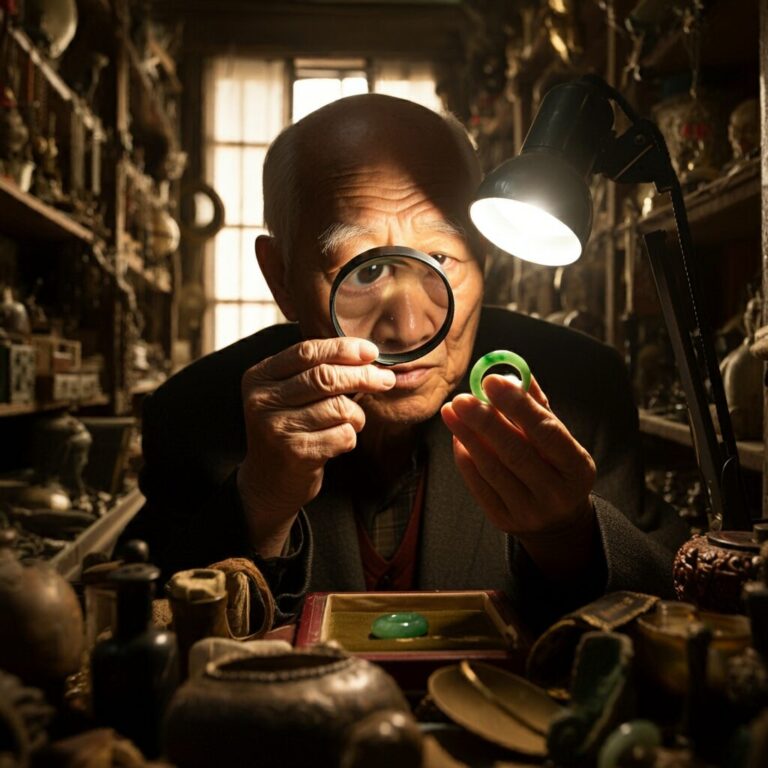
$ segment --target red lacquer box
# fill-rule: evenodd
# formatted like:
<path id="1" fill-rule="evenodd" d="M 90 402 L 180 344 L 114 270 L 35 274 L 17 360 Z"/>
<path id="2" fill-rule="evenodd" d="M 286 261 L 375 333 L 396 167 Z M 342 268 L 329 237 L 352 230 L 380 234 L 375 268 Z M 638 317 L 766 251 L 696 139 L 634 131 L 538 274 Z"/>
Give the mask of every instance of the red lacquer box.
<path id="1" fill-rule="evenodd" d="M 463 659 L 480 660 L 518 672 L 522 670 L 529 643 L 511 609 L 504 593 L 496 591 L 429 591 L 425 592 L 375 592 L 313 593 L 307 596 L 301 616 L 295 643 L 297 648 L 335 640 L 349 652 L 380 664 L 407 690 L 425 690 L 428 675 L 440 666 L 457 663 Z M 420 613 L 428 620 L 429 628 L 427 635 L 419 638 L 379 639 L 371 636 L 371 626 L 374 620 L 384 614 L 413 611 Z"/>

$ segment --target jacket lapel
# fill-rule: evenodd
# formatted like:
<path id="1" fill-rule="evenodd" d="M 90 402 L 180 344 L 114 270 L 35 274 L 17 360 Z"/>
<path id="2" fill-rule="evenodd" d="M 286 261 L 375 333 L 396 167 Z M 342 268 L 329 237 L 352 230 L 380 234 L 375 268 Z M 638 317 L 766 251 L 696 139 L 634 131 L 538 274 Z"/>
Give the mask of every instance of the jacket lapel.
<path id="1" fill-rule="evenodd" d="M 454 462 L 450 433 L 438 415 L 430 421 L 426 435 L 429 453 L 426 498 L 422 527 L 421 557 L 417 585 L 419 589 L 438 589 L 499 588 L 506 583 L 505 536 L 490 525 L 470 494 Z"/>
<path id="2" fill-rule="evenodd" d="M 312 530 L 314 547 L 310 585 L 310 591 L 361 591 L 366 590 L 352 503 L 350 498 L 339 493 L 333 488 L 324 490 L 305 507 Z"/>

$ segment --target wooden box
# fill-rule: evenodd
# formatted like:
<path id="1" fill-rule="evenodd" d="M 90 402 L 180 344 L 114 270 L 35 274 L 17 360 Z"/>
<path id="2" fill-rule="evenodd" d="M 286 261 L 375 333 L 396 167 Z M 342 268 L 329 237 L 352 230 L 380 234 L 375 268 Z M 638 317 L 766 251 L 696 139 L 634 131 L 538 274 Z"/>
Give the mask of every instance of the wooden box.
<path id="1" fill-rule="evenodd" d="M 0 349 L 0 402 L 6 402 L 14 404 L 31 404 L 35 397 L 35 350 L 32 346 L 13 344 L 1 344 Z"/>
<path id="2" fill-rule="evenodd" d="M 81 399 L 81 376 L 77 373 L 57 373 L 45 376 L 38 376 L 36 387 L 38 400 L 43 403 L 50 402 L 74 402 Z"/>
<path id="3" fill-rule="evenodd" d="M 79 341 L 73 341 L 54 336 L 32 336 L 31 341 L 37 352 L 37 375 L 49 375 L 57 373 L 65 373 L 79 371 L 81 364 L 81 345 Z"/>
<path id="4" fill-rule="evenodd" d="M 522 671 L 530 640 L 516 621 L 504 593 L 496 591 L 436 591 L 432 592 L 386 592 L 314 593 L 307 596 L 301 616 L 295 643 L 297 648 L 335 640 L 349 652 L 380 664 L 408 691 L 424 690 L 430 673 L 441 666 L 457 663 L 463 659 L 482 660 L 515 671 Z M 371 623 L 382 614 L 411 611 L 422 613 L 429 623 L 429 633 L 426 637 L 401 639 L 377 639 L 370 635 Z"/>

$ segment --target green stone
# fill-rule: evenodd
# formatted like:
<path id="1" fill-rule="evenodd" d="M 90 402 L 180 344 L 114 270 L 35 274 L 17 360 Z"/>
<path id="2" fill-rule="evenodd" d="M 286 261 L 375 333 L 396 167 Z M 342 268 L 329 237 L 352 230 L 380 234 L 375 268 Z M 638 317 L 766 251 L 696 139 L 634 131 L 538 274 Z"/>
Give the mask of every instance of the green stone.
<path id="1" fill-rule="evenodd" d="M 415 612 L 403 612 L 382 615 L 374 620 L 371 627 L 371 633 L 375 638 L 386 639 L 412 638 L 425 636 L 429 629 L 427 620 L 422 614 Z"/>

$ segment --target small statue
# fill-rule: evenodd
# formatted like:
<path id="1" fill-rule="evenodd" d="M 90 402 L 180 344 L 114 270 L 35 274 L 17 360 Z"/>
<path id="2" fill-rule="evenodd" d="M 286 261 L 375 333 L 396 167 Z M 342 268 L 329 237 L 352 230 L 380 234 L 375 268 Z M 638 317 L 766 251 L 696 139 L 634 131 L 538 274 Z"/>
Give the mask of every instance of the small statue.
<path id="1" fill-rule="evenodd" d="M 746 335 L 741 345 L 727 356 L 720 365 L 726 397 L 736 439 L 747 440 L 761 439 L 763 424 L 763 361 L 751 354 L 750 347 L 755 339 L 755 331 L 759 327 L 762 310 L 762 301 L 759 294 L 749 300 L 743 318 Z"/>
<path id="2" fill-rule="evenodd" d="M 750 159 L 757 156 L 760 145 L 760 113 L 759 102 L 757 98 L 746 100 L 740 103 L 731 113 L 728 126 L 728 137 L 732 153 L 732 158 L 726 166 L 730 173 L 739 169 Z"/>
<path id="3" fill-rule="evenodd" d="M 29 131 L 20 113 L 15 96 L 12 90 L 6 87 L 0 96 L 0 175 L 12 178 L 24 191 L 28 191 L 32 165 L 26 160 L 24 151 L 29 139 Z"/>
<path id="4" fill-rule="evenodd" d="M 88 459 L 88 453 L 93 439 L 83 424 L 70 414 L 61 414 L 36 420 L 33 430 L 32 445 L 35 472 L 35 483 L 18 494 L 16 500 L 19 505 L 39 509 L 44 508 L 65 511 L 71 508 L 73 499 L 83 511 L 90 511 L 91 504 L 86 495 L 82 474 Z"/>
<path id="5" fill-rule="evenodd" d="M 36 136 L 33 142 L 33 151 L 37 161 L 37 169 L 34 182 L 34 191 L 36 195 L 46 202 L 54 204 L 62 202 L 65 197 L 63 189 L 60 171 L 58 165 L 59 150 L 55 135 L 55 115 L 51 114 L 49 124 L 49 128 L 47 136 L 40 134 Z"/>
<path id="6" fill-rule="evenodd" d="M 13 337 L 24 337 L 29 335 L 31 331 L 30 322 L 27 310 L 22 303 L 14 299 L 12 288 L 5 286 L 2 290 L 2 300 L 0 303 L 0 328 Z"/>

